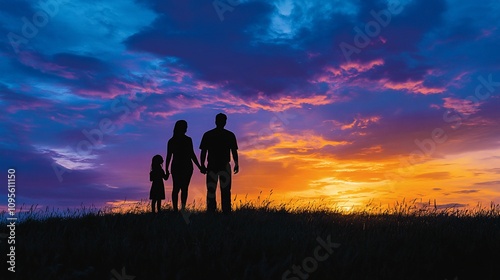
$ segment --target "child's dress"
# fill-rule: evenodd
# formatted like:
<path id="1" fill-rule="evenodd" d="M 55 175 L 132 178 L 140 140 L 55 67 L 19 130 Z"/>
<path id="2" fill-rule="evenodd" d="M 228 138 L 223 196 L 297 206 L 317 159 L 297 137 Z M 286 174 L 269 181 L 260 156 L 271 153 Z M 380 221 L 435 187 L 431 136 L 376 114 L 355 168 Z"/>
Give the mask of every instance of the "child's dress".
<path id="1" fill-rule="evenodd" d="M 165 173 L 163 169 L 157 169 L 150 171 L 150 181 L 152 181 L 152 183 L 150 193 L 150 199 L 155 200 L 161 200 L 165 199 L 165 194 L 164 183 L 163 181 L 165 177 Z"/>

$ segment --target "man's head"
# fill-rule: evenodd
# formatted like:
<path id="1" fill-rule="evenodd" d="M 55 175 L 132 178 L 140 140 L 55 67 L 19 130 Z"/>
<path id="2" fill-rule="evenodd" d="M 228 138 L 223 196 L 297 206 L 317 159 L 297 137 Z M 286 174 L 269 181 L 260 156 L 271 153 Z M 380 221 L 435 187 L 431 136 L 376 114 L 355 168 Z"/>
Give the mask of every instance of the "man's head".
<path id="1" fill-rule="evenodd" d="M 221 113 L 220 113 L 218 114 L 217 114 L 215 119 L 215 123 L 218 128 L 224 128 L 225 124 L 226 126 L 227 116 L 225 114 Z"/>

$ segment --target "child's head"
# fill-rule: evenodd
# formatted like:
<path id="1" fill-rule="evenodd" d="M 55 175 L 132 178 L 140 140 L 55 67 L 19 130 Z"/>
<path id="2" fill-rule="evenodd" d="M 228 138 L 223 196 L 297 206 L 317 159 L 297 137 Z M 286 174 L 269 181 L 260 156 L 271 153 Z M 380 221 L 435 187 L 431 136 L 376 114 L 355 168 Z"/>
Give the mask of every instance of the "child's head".
<path id="1" fill-rule="evenodd" d="M 151 166 L 151 170 L 152 170 L 159 167 L 160 168 L 162 167 L 163 159 L 161 155 L 157 154 L 158 155 L 153 156 Z"/>

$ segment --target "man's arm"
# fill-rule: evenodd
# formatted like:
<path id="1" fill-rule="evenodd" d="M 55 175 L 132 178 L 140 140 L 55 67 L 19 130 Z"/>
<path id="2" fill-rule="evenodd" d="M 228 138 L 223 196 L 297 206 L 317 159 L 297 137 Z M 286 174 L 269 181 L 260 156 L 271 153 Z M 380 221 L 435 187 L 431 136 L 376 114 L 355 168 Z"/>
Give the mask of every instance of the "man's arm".
<path id="1" fill-rule="evenodd" d="M 202 137 L 202 139 L 199 147 L 201 151 L 200 154 L 200 162 L 201 168 L 202 173 L 206 174 L 206 172 L 207 172 L 205 163 L 207 155 L 207 145 L 206 132 Z"/>
<path id="2" fill-rule="evenodd" d="M 234 174 L 237 174 L 239 171 L 238 150 L 237 152 L 238 148 L 236 137 L 233 132 L 232 135 L 231 143 L 232 142 L 230 146 L 231 151 L 234 163 L 235 163 L 234 170 Z"/>
<path id="3" fill-rule="evenodd" d="M 235 163 L 234 170 L 234 174 L 237 174 L 239 171 L 238 154 L 238 152 L 236 148 L 232 148 L 231 150 L 234 163 Z"/>
<path id="4" fill-rule="evenodd" d="M 206 149 L 202 149 L 200 155 L 200 163 L 202 170 L 204 170 L 206 172 L 205 160 L 206 160 L 207 151 Z"/>

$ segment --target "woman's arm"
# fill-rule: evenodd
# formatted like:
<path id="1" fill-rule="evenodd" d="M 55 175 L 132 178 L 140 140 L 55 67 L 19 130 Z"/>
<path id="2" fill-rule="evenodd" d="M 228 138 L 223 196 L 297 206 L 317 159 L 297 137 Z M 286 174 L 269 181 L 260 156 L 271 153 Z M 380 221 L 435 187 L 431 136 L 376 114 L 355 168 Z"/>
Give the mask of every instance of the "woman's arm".
<path id="1" fill-rule="evenodd" d="M 171 146 L 171 142 L 169 139 L 167 146 L 167 154 L 165 164 L 165 173 L 167 176 L 171 173 L 168 171 L 169 167 L 172 157 L 172 151 L 173 151 Z"/>
<path id="2" fill-rule="evenodd" d="M 199 162 L 194 151 L 192 140 L 190 137 L 189 140 L 190 147 L 191 153 L 190 151 L 191 155 L 191 157 L 190 155 L 192 161 L 193 161 L 198 168 L 199 170 L 203 172 L 202 167 Z"/>
<path id="3" fill-rule="evenodd" d="M 167 172 L 169 171 L 165 172 L 162 170 L 161 171 L 162 179 L 167 180 L 168 180 L 170 174 Z"/>

